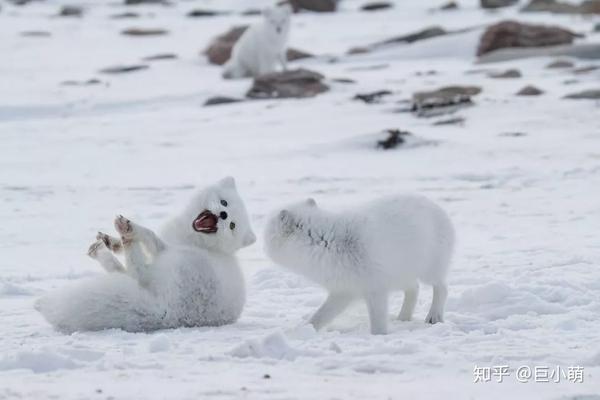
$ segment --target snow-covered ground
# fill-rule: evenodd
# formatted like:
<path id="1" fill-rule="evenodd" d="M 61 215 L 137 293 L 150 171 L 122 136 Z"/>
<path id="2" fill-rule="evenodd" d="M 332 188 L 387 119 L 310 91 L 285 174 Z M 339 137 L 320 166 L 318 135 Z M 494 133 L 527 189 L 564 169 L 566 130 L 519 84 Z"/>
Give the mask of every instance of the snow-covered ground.
<path id="1" fill-rule="evenodd" d="M 268 1 L 201 0 L 181 2 L 172 7 L 152 6 L 126 7 L 98 0 L 85 2 L 86 14 L 82 19 L 52 17 L 65 2 L 49 1 L 18 7 L 3 4 L 0 23 L 0 399 L 197 399 L 210 398 L 303 399 L 495 398 L 600 399 L 600 108 L 598 102 L 561 99 L 567 93 L 600 87 L 600 70 L 576 76 L 571 69 L 545 69 L 551 58 L 479 66 L 473 62 L 479 30 L 351 57 L 344 56 L 347 49 L 438 24 L 449 29 L 481 26 L 506 18 L 563 25 L 588 36 L 580 41 L 599 41 L 600 33 L 591 33 L 599 18 L 519 13 L 514 7 L 487 14 L 473 1 L 459 1 L 459 11 L 431 11 L 444 1 L 397 1 L 393 10 L 370 13 L 358 11 L 364 1 L 344 0 L 339 13 L 294 15 L 291 46 L 322 56 L 293 64 L 323 72 L 332 90 L 314 99 L 249 102 L 202 108 L 204 100 L 215 95 L 243 96 L 250 81 L 222 81 L 219 70 L 199 55 L 211 38 L 233 26 L 258 18 L 236 14 L 196 19 L 184 17 L 192 7 L 240 11 L 267 5 Z M 423 323 L 432 293 L 423 287 L 414 322 L 392 321 L 389 336 L 369 336 L 366 311 L 360 304 L 348 311 L 327 330 L 317 333 L 302 323 L 324 298 L 324 291 L 267 261 L 260 242 L 239 253 L 248 282 L 248 304 L 238 324 L 217 328 L 176 329 L 144 335 L 113 331 L 64 335 L 55 332 L 33 308 L 34 299 L 51 290 L 103 272 L 84 254 L 98 230 L 112 231 L 112 217 L 119 212 L 154 229 L 188 199 L 193 189 L 227 175 L 235 176 L 259 234 L 266 214 L 285 202 L 312 196 L 324 207 L 337 208 L 396 191 L 420 191 L 441 203 L 452 214 L 460 241 L 450 277 L 446 323 L 430 326 Z M 484 88 L 473 107 L 458 112 L 465 124 L 434 126 L 435 121 L 393 111 L 414 92 L 451 84 L 473 84 Z M 514 375 L 520 366 L 557 368 L 584 367 L 583 383 L 570 382 L 563 376 L 560 383 L 520 383 Z M 408 130 L 428 145 L 382 151 L 374 146 L 388 128 Z M 142 57 L 160 53 L 177 53 L 179 59 L 153 62 L 148 70 L 113 76 L 96 73 L 107 65 L 139 63 Z M 475 367 L 506 366 L 511 370 L 503 382 L 473 383 Z M 395 92 L 380 104 L 368 105 L 351 99 L 357 93 L 383 89 Z M 118 34 L 127 27 L 166 28 L 167 36 L 132 38 Z M 524 76 L 517 79 L 492 79 L 472 71 L 484 68 L 495 71 L 518 67 Z M 547 91 L 541 97 L 518 97 L 513 94 L 528 83 Z M 63 86 L 60 82 L 97 78 L 103 83 L 89 86 Z M 109 15 L 128 11 L 141 12 L 141 19 L 108 19 Z M 51 37 L 23 37 L 20 31 L 50 31 Z M 403 297 L 393 296 L 391 311 L 397 314 Z M 332 78 L 351 78 L 355 84 L 334 82 Z M 575 59 L 576 68 L 595 64 Z"/>

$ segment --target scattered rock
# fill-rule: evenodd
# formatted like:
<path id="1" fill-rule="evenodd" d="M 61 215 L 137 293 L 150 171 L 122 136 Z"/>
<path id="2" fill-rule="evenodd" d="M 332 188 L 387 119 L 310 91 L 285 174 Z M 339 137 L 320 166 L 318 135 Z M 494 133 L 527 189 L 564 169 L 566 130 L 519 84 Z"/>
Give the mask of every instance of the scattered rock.
<path id="1" fill-rule="evenodd" d="M 140 64 L 138 65 L 131 65 L 115 66 L 104 68 L 99 71 L 100 73 L 109 74 L 119 74 L 133 72 L 147 69 L 150 67 L 147 65 Z"/>
<path id="2" fill-rule="evenodd" d="M 600 66 L 592 65 L 590 66 L 589 66 L 578 68 L 574 70 L 573 69 L 573 73 L 578 75 L 582 74 L 586 74 L 600 69 Z"/>
<path id="3" fill-rule="evenodd" d="M 557 60 L 553 62 L 545 66 L 547 67 L 545 68 L 552 69 L 570 68 L 574 67 L 574 63 L 566 60 Z"/>
<path id="4" fill-rule="evenodd" d="M 505 48 L 526 47 L 538 47 L 549 46 L 572 43 L 574 38 L 580 36 L 570 31 L 556 26 L 536 25 L 528 24 L 512 21 L 504 21 L 493 25 L 488 28 L 481 37 L 477 53 L 478 57 L 494 50 Z"/>
<path id="5" fill-rule="evenodd" d="M 484 55 L 479 58 L 478 63 L 482 63 L 501 62 L 515 60 L 534 57 L 569 57 L 581 59 L 600 59 L 600 43 L 585 43 L 583 44 L 578 44 L 538 47 L 522 48 L 507 48 L 495 50 Z"/>
<path id="6" fill-rule="evenodd" d="M 506 132 L 499 134 L 499 136 L 506 137 L 522 137 L 527 136 L 527 134 L 523 132 Z"/>
<path id="7" fill-rule="evenodd" d="M 446 30 L 438 26 L 433 26 L 424 29 L 420 31 L 413 33 L 396 37 L 375 43 L 371 46 L 377 46 L 393 44 L 404 43 L 413 43 L 417 41 L 428 39 L 435 37 L 444 35 L 448 33 Z"/>
<path id="8" fill-rule="evenodd" d="M 363 54 L 369 53 L 371 51 L 368 47 L 358 46 L 356 47 L 350 48 L 347 52 L 348 55 L 352 55 Z"/>
<path id="9" fill-rule="evenodd" d="M 456 117 L 452 118 L 440 120 L 439 120 L 433 123 L 434 126 L 455 125 L 463 125 L 465 121 L 466 120 L 462 117 Z"/>
<path id="10" fill-rule="evenodd" d="M 78 6 L 70 5 L 64 5 L 60 10 L 58 14 L 58 16 L 63 17 L 82 17 L 84 12 L 83 8 Z"/>
<path id="11" fill-rule="evenodd" d="M 500 73 L 492 73 L 488 76 L 491 78 L 497 78 L 501 79 L 510 78 L 518 78 L 522 77 L 522 75 L 520 71 L 516 69 L 509 69 L 505 71 Z"/>
<path id="12" fill-rule="evenodd" d="M 259 9 L 247 9 L 241 13 L 241 15 L 246 16 L 252 16 L 261 15 L 262 13 L 263 12 Z"/>
<path id="13" fill-rule="evenodd" d="M 519 90 L 516 94 L 518 96 L 536 96 L 540 95 L 544 93 L 544 91 L 532 85 L 528 85 Z"/>
<path id="14" fill-rule="evenodd" d="M 592 90 L 587 90 L 567 95 L 563 98 L 570 99 L 585 99 L 600 100 L 600 89 L 590 89 Z"/>
<path id="15" fill-rule="evenodd" d="M 204 106 L 209 106 L 227 104 L 238 102 L 242 102 L 242 99 L 232 98 L 224 96 L 218 96 L 207 99 L 206 102 L 205 100 Z"/>
<path id="16" fill-rule="evenodd" d="M 163 29 L 141 28 L 129 28 L 122 31 L 121 34 L 131 36 L 156 36 L 165 35 L 169 32 L 168 31 Z"/>
<path id="17" fill-rule="evenodd" d="M 480 0 L 480 6 L 485 9 L 494 9 L 501 8 L 514 5 L 519 1 L 517 0 Z"/>
<path id="18" fill-rule="evenodd" d="M 411 135 L 411 133 L 407 131 L 402 131 L 398 129 L 388 129 L 386 132 L 388 133 L 388 137 L 385 139 L 377 142 L 377 147 L 382 149 L 387 150 L 395 148 L 399 145 L 403 144 L 405 141 L 405 137 Z"/>
<path id="19" fill-rule="evenodd" d="M 370 93 L 356 94 L 353 99 L 356 100 L 360 100 L 368 104 L 378 103 L 380 102 L 382 97 L 393 94 L 392 93 L 392 92 L 388 90 L 382 90 L 373 92 Z"/>
<path id="20" fill-rule="evenodd" d="M 268 374 L 264 374 L 263 377 L 263 379 L 271 379 L 271 376 Z"/>
<path id="21" fill-rule="evenodd" d="M 316 95 L 327 91 L 330 88 L 321 81 L 325 78 L 322 75 L 316 72 L 304 69 L 298 69 L 279 72 L 269 73 L 254 79 L 253 85 L 247 94 L 247 97 L 257 99 L 280 98 L 299 98 L 312 97 Z"/>
<path id="22" fill-rule="evenodd" d="M 431 117 L 440 115 L 453 113 L 464 107 L 471 106 L 473 103 L 471 97 L 480 93 L 482 88 L 475 86 L 449 86 L 432 91 L 417 92 L 413 95 L 411 111 L 420 117 Z"/>
<path id="23" fill-rule="evenodd" d="M 379 1 L 381 2 L 375 2 L 364 4 L 361 8 L 361 10 L 366 11 L 374 11 L 392 8 L 393 6 L 391 3 L 387 2 L 383 2 Z"/>
<path id="24" fill-rule="evenodd" d="M 443 11 L 450 10 L 455 10 L 459 8 L 458 4 L 454 1 L 449 1 L 449 2 L 445 4 L 440 7 L 440 10 L 445 10 Z"/>
<path id="25" fill-rule="evenodd" d="M 69 80 L 61 82 L 61 85 L 66 86 L 86 86 L 97 85 L 103 83 L 99 79 L 94 78 L 87 80 L 83 81 Z"/>
<path id="26" fill-rule="evenodd" d="M 520 11 L 529 12 L 548 12 L 562 14 L 600 14 L 600 0 L 587 0 L 576 4 L 551 0 L 533 0 Z"/>
<path id="27" fill-rule="evenodd" d="M 596 23 L 594 26 L 593 31 L 596 32 L 600 32 L 600 23 Z"/>
<path id="28" fill-rule="evenodd" d="M 145 4 L 154 5 L 166 5 L 170 4 L 167 1 L 163 0 L 124 0 L 124 4 L 127 5 L 147 5 Z"/>
<path id="29" fill-rule="evenodd" d="M 289 0 L 289 3 L 293 6 L 294 12 L 298 12 L 300 10 L 305 10 L 319 12 L 331 12 L 336 11 L 337 7 L 337 0 Z"/>
<path id="30" fill-rule="evenodd" d="M 330 80 L 333 82 L 345 84 L 355 84 L 356 82 L 355 80 L 348 78 L 334 78 Z"/>
<path id="31" fill-rule="evenodd" d="M 171 60 L 176 59 L 178 58 L 176 54 L 170 53 L 164 53 L 162 54 L 158 54 L 145 57 L 141 60 L 146 61 L 154 61 Z"/>
<path id="32" fill-rule="evenodd" d="M 126 19 L 139 18 L 140 16 L 140 14 L 139 13 L 131 12 L 123 12 L 125 13 L 120 13 L 111 15 L 110 18 L 113 19 Z"/>
<path id="33" fill-rule="evenodd" d="M 211 64 L 222 65 L 230 58 L 233 47 L 248 27 L 247 24 L 243 26 L 237 26 L 232 28 L 223 34 L 216 37 L 204 52 Z M 313 57 L 313 55 L 297 49 L 288 48 L 287 53 L 287 57 L 288 61 L 293 61 L 305 58 Z"/>
<path id="34" fill-rule="evenodd" d="M 220 11 L 201 9 L 196 9 L 189 11 L 187 14 L 188 17 L 198 18 L 199 17 L 210 17 L 222 15 L 228 14 L 227 13 Z"/>
<path id="35" fill-rule="evenodd" d="M 578 84 L 580 81 L 576 79 L 568 79 L 561 82 L 565 85 L 569 85 Z"/>

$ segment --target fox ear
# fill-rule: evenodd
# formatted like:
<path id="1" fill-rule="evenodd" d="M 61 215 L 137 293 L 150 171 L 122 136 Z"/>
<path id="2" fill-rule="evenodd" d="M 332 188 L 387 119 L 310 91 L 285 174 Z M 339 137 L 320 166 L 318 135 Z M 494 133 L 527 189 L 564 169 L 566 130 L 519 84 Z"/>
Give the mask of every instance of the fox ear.
<path id="1" fill-rule="evenodd" d="M 229 176 L 224 178 L 218 183 L 221 185 L 221 186 L 229 188 L 235 189 L 235 180 L 233 177 Z"/>
<path id="2" fill-rule="evenodd" d="M 256 242 L 256 237 L 254 233 L 249 231 L 244 239 L 243 244 L 244 246 L 248 246 Z"/>
<path id="3" fill-rule="evenodd" d="M 307 204 L 312 207 L 316 207 L 317 205 L 316 201 L 312 198 L 308 198 L 306 201 Z"/>

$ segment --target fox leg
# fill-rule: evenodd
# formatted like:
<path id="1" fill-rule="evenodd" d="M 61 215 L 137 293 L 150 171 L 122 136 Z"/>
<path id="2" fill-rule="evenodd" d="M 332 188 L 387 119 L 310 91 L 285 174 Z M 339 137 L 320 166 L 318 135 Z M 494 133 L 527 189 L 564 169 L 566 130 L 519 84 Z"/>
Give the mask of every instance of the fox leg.
<path id="1" fill-rule="evenodd" d="M 110 249 L 107 247 L 105 242 L 101 239 L 97 239 L 89 248 L 87 254 L 92 258 L 98 261 L 105 270 L 110 273 L 114 272 L 125 273 L 125 269 L 119 260 L 112 254 Z"/>
<path id="2" fill-rule="evenodd" d="M 114 224 L 117 231 L 121 236 L 121 240 L 127 268 L 127 272 L 143 286 L 147 286 L 150 280 L 149 267 L 152 261 L 161 251 L 165 249 L 165 244 L 150 230 L 134 223 L 120 215 L 115 220 Z M 149 255 L 151 260 L 147 260 Z"/>

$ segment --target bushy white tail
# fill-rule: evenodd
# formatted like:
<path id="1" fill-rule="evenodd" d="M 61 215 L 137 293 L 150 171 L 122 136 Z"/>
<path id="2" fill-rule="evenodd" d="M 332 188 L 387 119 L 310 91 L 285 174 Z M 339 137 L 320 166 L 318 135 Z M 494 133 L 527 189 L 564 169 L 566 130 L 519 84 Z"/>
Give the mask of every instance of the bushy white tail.
<path id="1" fill-rule="evenodd" d="M 157 296 L 140 287 L 138 283 L 128 275 L 119 273 L 113 273 L 92 278 L 85 282 L 79 282 L 64 289 L 52 293 L 38 300 L 35 305 L 36 309 L 58 330 L 64 333 L 71 333 L 77 331 L 93 331 L 116 328 L 134 332 L 155 330 L 163 327 L 166 315 L 166 307 Z"/>

